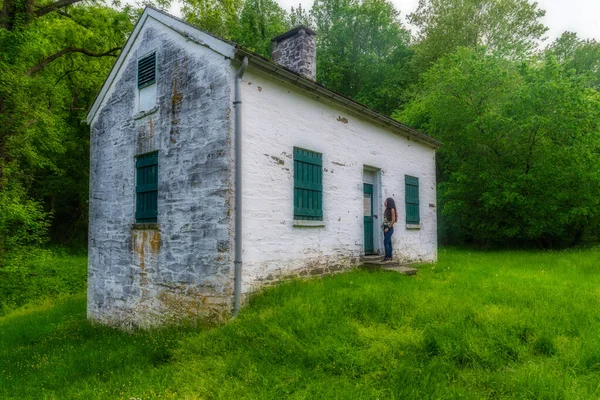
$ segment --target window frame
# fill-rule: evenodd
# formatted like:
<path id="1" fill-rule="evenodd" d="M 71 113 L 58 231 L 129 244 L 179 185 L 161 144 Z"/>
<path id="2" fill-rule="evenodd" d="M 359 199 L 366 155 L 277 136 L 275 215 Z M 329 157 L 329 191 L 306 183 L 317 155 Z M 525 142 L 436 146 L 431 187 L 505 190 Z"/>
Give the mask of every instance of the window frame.
<path id="1" fill-rule="evenodd" d="M 159 152 L 157 150 L 141 154 L 135 156 L 136 163 L 135 180 L 135 211 L 134 215 L 136 224 L 157 223 L 158 211 L 158 179 L 159 171 L 158 158 Z M 151 178 L 151 182 L 139 182 L 145 179 Z M 149 171 L 150 177 L 147 172 L 142 173 L 142 171 Z M 146 195 L 151 192 L 155 195 Z M 140 206 L 145 203 L 145 207 Z"/>
<path id="2" fill-rule="evenodd" d="M 320 226 L 323 219 L 323 183 L 322 185 L 323 172 L 322 153 L 294 146 L 293 151 L 294 168 L 293 172 L 294 182 L 294 194 L 293 198 L 294 212 L 294 221 L 299 221 L 298 225 L 315 226 Z"/>
<path id="3" fill-rule="evenodd" d="M 420 178 L 408 175 L 405 175 L 405 221 L 407 227 L 416 227 L 420 225 L 420 198 L 419 179 Z M 415 216 L 415 210 L 416 212 L 416 219 Z"/>

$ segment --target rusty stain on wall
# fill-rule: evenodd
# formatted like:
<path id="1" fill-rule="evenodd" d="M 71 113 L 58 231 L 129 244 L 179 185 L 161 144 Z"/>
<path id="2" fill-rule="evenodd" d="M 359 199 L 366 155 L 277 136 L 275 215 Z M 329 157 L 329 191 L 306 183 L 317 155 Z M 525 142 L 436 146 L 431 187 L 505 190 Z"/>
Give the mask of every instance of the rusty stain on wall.
<path id="1" fill-rule="evenodd" d="M 156 263 L 160 249 L 160 240 L 161 238 L 159 230 L 134 230 L 132 233 L 133 246 L 132 247 L 134 255 L 138 262 L 140 270 L 140 286 L 147 289 L 148 283 L 147 271 L 146 268 L 149 263 L 151 265 Z"/>

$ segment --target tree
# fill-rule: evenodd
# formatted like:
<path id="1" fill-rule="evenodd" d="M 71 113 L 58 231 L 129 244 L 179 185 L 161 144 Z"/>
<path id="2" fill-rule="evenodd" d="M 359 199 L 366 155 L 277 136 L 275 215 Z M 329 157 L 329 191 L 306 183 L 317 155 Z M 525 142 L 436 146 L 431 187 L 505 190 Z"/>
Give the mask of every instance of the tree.
<path id="1" fill-rule="evenodd" d="M 594 40 L 583 40 L 578 38 L 576 33 L 570 32 L 564 32 L 561 36 L 552 43 L 546 50 L 546 54 L 554 55 L 560 63 L 564 64 L 565 68 L 574 70 L 576 74 L 588 76 L 590 86 L 600 90 L 600 43 Z"/>
<path id="2" fill-rule="evenodd" d="M 274 0 L 227 0 L 223 1 L 201 0 L 189 0 L 183 7 L 184 18 L 189 22 L 197 26 L 221 37 L 235 42 L 240 45 L 265 57 L 270 57 L 271 39 L 284 32 L 290 28 L 286 12 Z"/>
<path id="3" fill-rule="evenodd" d="M 540 21 L 545 14 L 544 10 L 539 9 L 536 2 L 530 4 L 528 0 L 420 0 L 417 10 L 409 16 L 409 21 L 418 28 L 417 40 L 418 38 L 416 64 L 421 70 L 425 70 L 440 57 L 453 52 L 459 47 L 477 48 L 483 45 L 489 53 L 513 59 L 520 59 L 532 54 L 548 29 Z"/>
<path id="4" fill-rule="evenodd" d="M 301 6 L 286 13 L 274 0 L 229 0 L 216 2 L 212 0 L 189 0 L 183 9 L 185 19 L 196 26 L 235 42 L 269 59 L 272 38 L 299 24 L 313 26 L 317 31 L 317 80 L 328 87 L 353 98 L 388 115 L 402 104 L 403 90 L 413 79 L 408 67 L 412 52 L 409 46 L 410 34 L 399 21 L 399 14 L 390 2 L 383 0 L 316 0 L 309 15 Z"/>
<path id="5" fill-rule="evenodd" d="M 246 0 L 244 7 L 240 16 L 239 27 L 240 29 L 235 32 L 233 39 L 236 43 L 267 58 L 271 58 L 271 39 L 291 28 L 288 22 L 288 18 L 286 12 L 280 7 L 276 1 L 270 0 Z"/>
<path id="6" fill-rule="evenodd" d="M 300 3 L 297 8 L 291 7 L 288 17 L 288 25 L 291 27 L 295 27 L 300 25 L 309 26 L 307 27 L 313 26 L 312 16 L 311 18 L 310 12 L 303 8 Z"/>
<path id="7" fill-rule="evenodd" d="M 551 56 L 541 64 L 515 63 L 500 57 L 487 54 L 485 49 L 475 50 L 461 48 L 456 53 L 442 58 L 423 77 L 419 93 L 397 117 L 445 142 L 439 153 L 439 199 L 442 215 L 443 237 L 446 241 L 461 242 L 477 241 L 484 243 L 511 241 L 515 243 L 570 244 L 578 240 L 585 228 L 598 225 L 600 214 L 600 131 L 600 94 L 586 87 L 584 80 L 566 70 Z"/>
<path id="8" fill-rule="evenodd" d="M 311 12 L 317 31 L 317 80 L 329 88 L 338 91 L 388 115 L 402 104 L 403 90 L 410 81 L 410 74 L 407 66 L 412 54 L 409 44 L 410 36 L 399 20 L 399 13 L 390 2 L 383 0 L 317 0 L 314 4 Z"/>
<path id="9" fill-rule="evenodd" d="M 101 6 L 69 5 L 76 2 L 62 2 L 40 5 L 5 0 L 0 31 L 0 46 L 3 50 L 0 60 L 0 194 L 0 256 L 15 247 L 42 241 L 46 236 L 52 215 L 62 218 L 54 222 L 63 225 L 77 219 L 87 219 L 87 134 L 87 128 L 81 122 L 132 27 L 133 9 L 119 10 Z M 80 193 L 72 198 L 74 190 Z M 85 223 L 79 227 L 85 231 Z"/>
<path id="10" fill-rule="evenodd" d="M 244 0 L 188 0 L 183 5 L 181 10 L 184 18 L 186 21 L 198 27 L 223 38 L 231 40 L 238 28 L 239 20 L 244 4 Z"/>

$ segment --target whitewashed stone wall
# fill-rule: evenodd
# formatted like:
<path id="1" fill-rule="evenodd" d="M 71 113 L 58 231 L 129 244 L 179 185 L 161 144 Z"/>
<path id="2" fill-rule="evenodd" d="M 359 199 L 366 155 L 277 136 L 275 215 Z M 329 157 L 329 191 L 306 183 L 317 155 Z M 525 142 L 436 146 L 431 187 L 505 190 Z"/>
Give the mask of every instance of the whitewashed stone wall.
<path id="1" fill-rule="evenodd" d="M 243 86 L 243 183 L 243 247 L 244 269 L 243 292 L 248 293 L 283 276 L 325 273 L 356 265 L 363 251 L 363 167 L 368 166 L 381 169 L 382 196 L 395 198 L 400 217 L 393 236 L 394 258 L 407 262 L 434 261 L 437 256 L 435 169 L 435 153 L 434 149 L 372 123 L 324 100 L 317 100 L 294 87 L 249 68 L 245 75 Z M 295 146 L 323 153 L 323 189 L 324 227 L 293 227 L 293 150 Z M 421 228 L 417 230 L 406 230 L 404 196 L 405 173 L 419 178 Z M 378 203 L 379 210 L 376 214 L 382 215 L 384 205 Z"/>
<path id="2" fill-rule="evenodd" d="M 91 124 L 90 209 L 88 296 L 88 317 L 93 320 L 123 326 L 151 326 L 191 316 L 225 319 L 231 310 L 233 291 L 233 116 L 232 109 L 234 76 L 238 68 L 228 57 L 206 48 L 207 36 L 198 40 L 186 33 L 183 37 L 155 20 L 148 19 Z M 249 67 L 242 86 L 243 114 L 243 293 L 247 293 L 290 275 L 315 275 L 339 271 L 358 264 L 363 252 L 363 167 L 368 166 L 381 170 L 382 197 L 395 197 L 400 217 L 394 236 L 394 257 L 407 262 L 436 260 L 437 252 L 435 198 L 435 150 L 366 120 L 324 100 L 320 100 Z M 295 146 L 323 153 L 324 227 L 293 227 L 293 150 Z M 158 223 L 149 230 L 135 224 L 135 155 L 158 149 Z M 138 58 L 155 50 L 157 54 L 156 110 L 148 115 L 140 114 L 136 75 Z M 420 178 L 421 230 L 407 230 L 404 224 L 404 174 Z M 376 213 L 382 215 L 382 203 Z"/>
<path id="3" fill-rule="evenodd" d="M 91 134 L 90 207 L 88 298 L 88 317 L 105 323 L 129 326 L 151 326 L 170 320 L 199 315 L 214 318 L 227 318 L 231 309 L 232 287 L 232 219 L 230 200 L 232 196 L 231 115 L 234 71 L 228 59 L 168 29 L 149 18 L 92 123 Z M 135 224 L 135 155 L 158 149 L 158 229 L 139 229 Z M 157 112 L 141 118 L 133 118 L 138 111 L 137 58 L 153 51 L 157 52 Z"/>

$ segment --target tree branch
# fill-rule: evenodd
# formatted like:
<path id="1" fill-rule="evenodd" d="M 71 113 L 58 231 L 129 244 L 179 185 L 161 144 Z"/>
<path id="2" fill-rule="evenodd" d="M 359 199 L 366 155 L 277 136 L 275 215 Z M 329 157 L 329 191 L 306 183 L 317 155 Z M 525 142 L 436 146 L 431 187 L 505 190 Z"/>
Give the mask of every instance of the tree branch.
<path id="1" fill-rule="evenodd" d="M 60 0 L 45 6 L 38 8 L 35 12 L 36 17 L 40 17 L 46 14 L 54 11 L 58 9 L 63 8 L 69 5 L 82 1 L 83 0 Z"/>
<path id="2" fill-rule="evenodd" d="M 61 16 L 62 16 L 69 19 L 75 23 L 76 24 L 82 27 L 87 30 L 88 30 L 91 28 L 81 22 L 76 20 L 73 16 L 67 13 L 66 11 L 62 10 L 58 10 L 55 12 Z"/>
<path id="3" fill-rule="evenodd" d="M 36 65 L 32 67 L 26 72 L 26 76 L 31 76 L 40 71 L 52 62 L 61 57 L 67 54 L 72 53 L 81 53 L 88 56 L 93 57 L 101 57 L 110 56 L 115 57 L 118 55 L 114 53 L 122 48 L 120 47 L 114 48 L 102 53 L 94 53 L 89 51 L 85 49 L 72 47 L 67 47 L 48 57 L 44 58 L 41 62 Z"/>
<path id="4" fill-rule="evenodd" d="M 78 71 L 82 69 L 81 68 L 77 68 L 73 70 L 70 70 L 66 72 L 58 78 L 54 85 L 55 86 L 64 78 L 70 74 Z"/>

